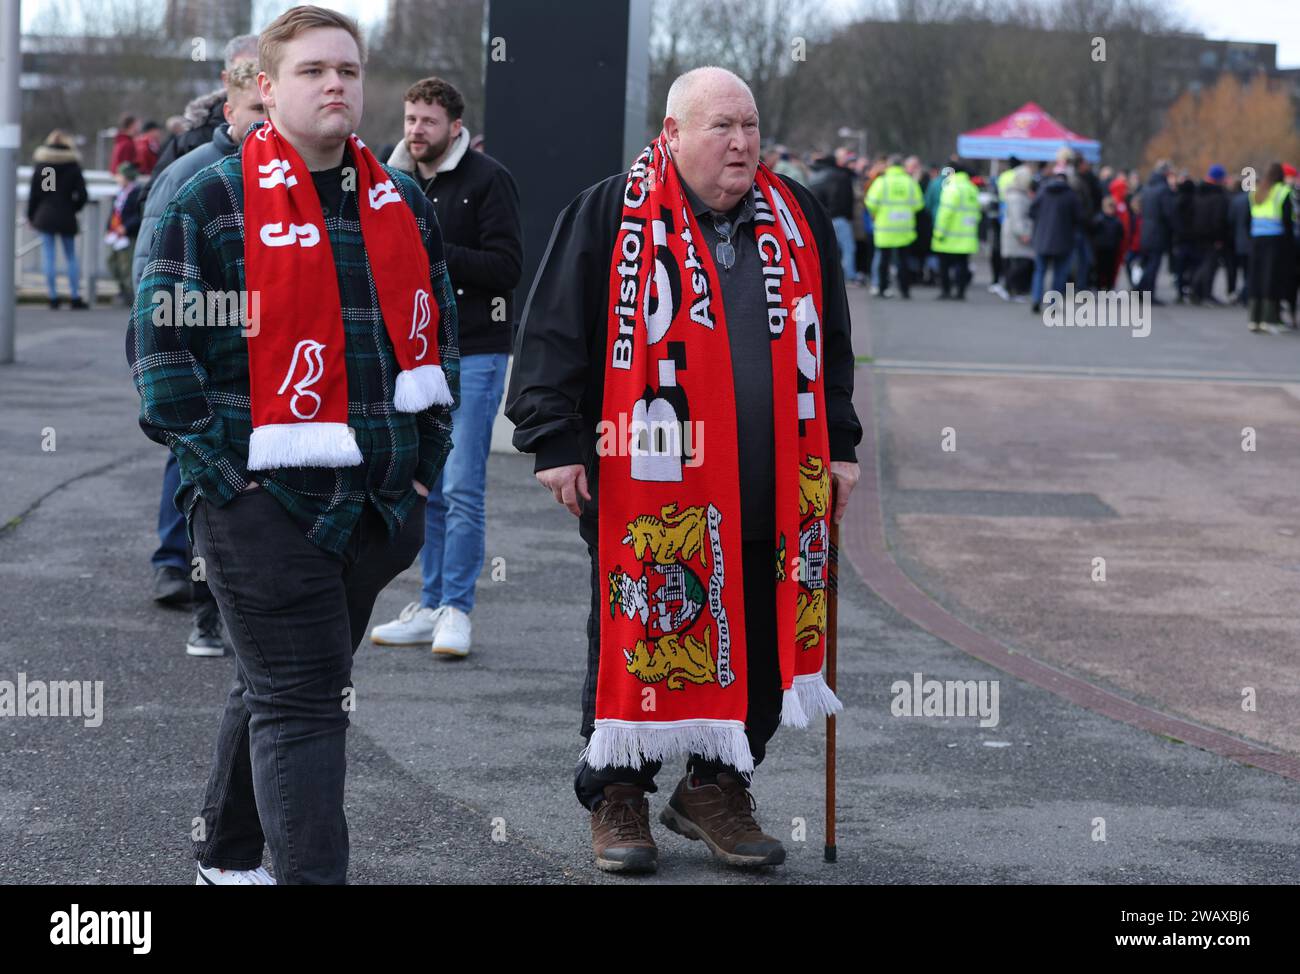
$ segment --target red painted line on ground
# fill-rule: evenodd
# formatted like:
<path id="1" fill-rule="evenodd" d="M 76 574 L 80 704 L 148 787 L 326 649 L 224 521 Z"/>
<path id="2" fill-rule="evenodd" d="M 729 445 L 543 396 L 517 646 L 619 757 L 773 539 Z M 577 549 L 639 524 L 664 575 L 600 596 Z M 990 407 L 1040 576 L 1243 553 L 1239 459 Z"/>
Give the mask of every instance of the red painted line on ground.
<path id="1" fill-rule="evenodd" d="M 1265 749 L 1227 733 L 1141 705 L 1010 648 L 963 623 L 921 590 L 893 559 L 886 544 L 879 466 L 878 440 L 874 411 L 874 373 L 869 365 L 856 369 L 854 402 L 865 432 L 859 450 L 863 473 L 842 523 L 842 548 L 861 578 L 881 599 L 919 627 L 973 657 L 1084 708 L 1151 733 L 1166 735 L 1232 760 L 1300 781 L 1300 757 Z"/>

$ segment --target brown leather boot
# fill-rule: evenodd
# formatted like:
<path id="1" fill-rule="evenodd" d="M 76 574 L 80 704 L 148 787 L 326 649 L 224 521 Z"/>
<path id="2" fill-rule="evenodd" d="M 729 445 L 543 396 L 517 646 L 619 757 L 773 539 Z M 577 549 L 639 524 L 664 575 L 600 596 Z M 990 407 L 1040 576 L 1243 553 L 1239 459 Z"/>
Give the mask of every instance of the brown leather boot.
<path id="1" fill-rule="evenodd" d="M 611 784 L 604 788 L 605 801 L 598 804 L 591 817 L 592 843 L 598 869 L 611 872 L 654 872 L 657 868 L 657 849 L 650 830 L 649 807 L 644 790 L 633 785 Z"/>
<path id="2" fill-rule="evenodd" d="M 691 787 L 689 772 L 679 783 L 660 817 L 661 822 L 675 832 L 688 838 L 703 840 L 716 858 L 730 865 L 743 866 L 779 865 L 785 861 L 785 849 L 780 841 L 762 832 L 752 814 L 756 806 L 753 798 L 743 782 L 734 775 L 723 772 L 718 775 L 716 784 L 701 783 L 698 787 Z"/>

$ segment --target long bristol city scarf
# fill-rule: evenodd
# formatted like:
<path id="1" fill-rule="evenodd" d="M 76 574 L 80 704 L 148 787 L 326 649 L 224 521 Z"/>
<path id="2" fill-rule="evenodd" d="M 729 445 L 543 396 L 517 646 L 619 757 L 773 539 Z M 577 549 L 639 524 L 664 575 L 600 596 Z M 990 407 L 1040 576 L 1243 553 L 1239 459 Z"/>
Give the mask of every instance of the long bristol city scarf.
<path id="1" fill-rule="evenodd" d="M 247 340 L 252 424 L 247 468 L 253 470 L 294 466 L 352 466 L 364 462 L 348 426 L 348 389 L 341 305 L 335 266 L 321 206 L 311 175 L 298 153 L 268 121 L 246 136 L 242 149 L 246 288 L 260 296 L 260 321 Z M 395 383 L 394 408 L 410 413 L 453 403 L 438 352 L 439 310 L 431 291 L 429 259 L 412 212 L 370 150 L 354 134 L 350 138 L 364 245 L 384 321 L 400 370 Z"/>
<path id="2" fill-rule="evenodd" d="M 629 170 L 611 265 L 604 395 L 599 444 L 599 574 L 603 600 L 595 728 L 583 756 L 591 767 L 632 766 L 686 752 L 724 761 L 745 772 L 754 765 L 744 730 L 748 699 L 736 408 L 728 332 L 715 264 L 685 196 L 662 133 Z M 775 578 L 777 635 L 783 693 L 782 724 L 806 727 L 811 716 L 837 712 L 842 706 L 823 679 L 831 486 L 822 371 L 822 285 L 818 250 L 800 206 L 777 176 L 760 164 L 753 192 L 756 244 L 762 258 L 772 365 L 777 543 L 771 563 Z"/>

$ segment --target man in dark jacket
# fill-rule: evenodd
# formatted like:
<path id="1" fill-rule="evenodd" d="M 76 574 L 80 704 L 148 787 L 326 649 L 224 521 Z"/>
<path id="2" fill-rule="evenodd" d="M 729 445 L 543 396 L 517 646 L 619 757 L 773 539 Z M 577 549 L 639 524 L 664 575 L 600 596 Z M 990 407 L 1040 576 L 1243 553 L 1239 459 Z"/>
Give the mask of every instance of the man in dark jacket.
<path id="1" fill-rule="evenodd" d="M 122 162 L 114 175 L 119 187 L 108 219 L 104 241 L 108 249 L 107 263 L 119 286 L 121 304 L 128 307 L 133 303 L 134 289 L 131 272 L 133 254 L 141 222 L 140 186 L 137 180 L 140 171 L 134 162 Z"/>
<path id="2" fill-rule="evenodd" d="M 257 62 L 258 36 L 254 34 L 236 36 L 224 48 L 224 66 L 220 76 L 222 87 L 192 100 L 186 106 L 182 117 L 186 126 L 184 130 L 168 138 L 159 151 L 152 170 L 154 181 L 177 159 L 210 141 L 217 128 L 226 123 L 225 107 L 228 73 L 238 64 L 244 62 Z M 150 189 L 147 185 L 143 198 L 146 202 Z"/>
<path id="3" fill-rule="evenodd" d="M 1175 280 L 1177 303 L 1182 303 L 1190 296 L 1192 275 L 1196 260 L 1194 230 L 1194 206 L 1196 195 L 1196 185 L 1187 172 L 1182 170 L 1175 179 L 1172 229 L 1173 239 L 1170 261 L 1170 268 Z"/>
<path id="4" fill-rule="evenodd" d="M 1162 258 L 1172 248 L 1175 205 L 1175 195 L 1169 184 L 1169 163 L 1162 161 L 1156 167 L 1140 196 L 1141 226 L 1141 235 L 1139 247 L 1141 254 L 1141 279 L 1139 283 L 1139 290 L 1152 293 L 1152 305 L 1164 304 L 1156 296 L 1157 278 Z"/>
<path id="5" fill-rule="evenodd" d="M 145 214 L 154 188 L 162 184 L 162 176 L 176 160 L 211 142 L 215 131 L 227 122 L 227 101 L 226 88 L 231 72 L 240 64 L 257 64 L 258 35 L 239 35 L 229 41 L 224 50 L 224 66 L 221 74 L 222 88 L 193 100 L 187 105 L 183 116 L 186 128 L 166 141 L 159 152 L 150 181 L 141 188 L 140 204 Z M 158 530 L 160 542 L 159 552 L 176 549 L 175 539 L 184 531 L 185 521 L 172 502 L 180 481 L 175 456 L 170 454 L 164 473 Z M 190 601 L 193 593 L 189 572 L 168 561 L 160 563 L 155 554 L 154 571 L 154 600 L 163 605 L 181 606 Z M 195 627 L 186 650 L 193 655 L 212 655 L 221 647 L 219 619 L 215 620 L 208 614 L 204 627 Z M 143 264 L 133 261 L 132 275 L 137 285 L 143 272 Z M 146 259 L 152 240 L 152 224 L 143 240 Z M 195 611 L 202 609 L 203 605 L 195 605 Z"/>
<path id="6" fill-rule="evenodd" d="M 596 438 L 605 416 L 606 369 L 621 369 L 620 343 L 649 350 L 649 315 L 672 360 L 657 359 L 659 390 L 651 407 L 680 417 L 690 403 L 734 402 L 733 448 L 720 437 L 694 455 L 678 440 L 667 461 L 678 473 L 645 471 L 641 481 L 678 481 L 691 461 L 733 464 L 739 488 L 740 539 L 725 563 L 742 565 L 748 710 L 743 733 L 756 766 L 781 718 L 783 704 L 774 606 L 777 570 L 784 571 L 775 533 L 777 392 L 771 348 L 790 326 L 784 307 L 771 312 L 770 262 L 786 256 L 775 234 L 773 213 L 755 191 L 760 141 L 757 107 L 745 82 L 721 68 L 701 68 L 679 77 L 669 90 L 663 137 L 693 221 L 670 216 L 676 241 L 686 240 L 696 270 L 689 275 L 659 236 L 669 223 L 655 221 L 655 251 L 639 240 L 653 228 L 621 222 L 641 186 L 643 203 L 651 181 L 621 172 L 582 192 L 560 215 L 530 293 L 519 331 L 507 409 L 518 450 L 536 454 L 536 477 L 575 517 L 591 558 L 591 592 L 582 734 L 590 739 L 596 730 L 597 686 L 601 679 L 601 629 L 609 623 L 611 606 L 599 568 L 599 534 L 603 513 L 599 473 L 612 454 Z M 833 246 L 834 230 L 823 206 L 801 184 L 777 175 L 796 202 L 818 247 L 821 283 L 821 321 L 804 319 L 808 369 L 820 356 L 830 471 L 837 488 L 834 517 L 840 517 L 858 476 L 855 449 L 862 432 L 852 404 L 854 359 L 842 271 Z M 718 859 L 733 865 L 777 864 L 785 859 L 781 843 L 757 827 L 746 775 L 733 766 L 695 754 L 661 818 L 678 832 L 691 827 Z M 661 765 L 638 750 L 636 768 L 582 760 L 575 775 L 575 794 L 592 815 L 593 848 L 599 868 L 618 871 L 653 871 L 657 862 L 646 796 Z M 692 342 L 708 341 L 719 312 L 725 319 L 733 388 L 717 389 L 717 377 L 690 370 Z M 640 334 L 638 339 L 608 339 L 612 319 Z M 691 747 L 669 740 L 663 753 Z M 809 421 L 824 421 L 809 402 Z M 622 282 L 610 289 L 613 266 Z M 646 456 L 617 448 L 617 456 Z"/>
<path id="7" fill-rule="evenodd" d="M 1192 205 L 1192 245 L 1194 260 L 1191 289 L 1191 301 L 1198 305 L 1206 301 L 1217 303 L 1213 296 L 1214 281 L 1228 241 L 1228 197 L 1223 185 L 1226 173 L 1223 167 L 1217 164 L 1210 167 L 1205 180 L 1198 185 Z"/>
<path id="8" fill-rule="evenodd" d="M 169 449 L 158 518 L 160 542 L 152 557 L 156 591 L 176 593 L 163 602 L 175 605 L 192 598 L 192 627 L 186 642 L 186 654 L 199 657 L 224 656 L 228 648 L 219 612 L 205 580 L 191 580 L 192 553 L 187 538 L 186 522 L 177 505 L 182 481 L 175 454 Z M 252 125 L 265 120 L 265 113 L 256 79 L 259 72 L 256 63 L 242 61 L 227 73 L 227 97 L 224 102 L 228 122 L 217 129 L 211 141 L 180 158 L 155 180 L 144 211 L 132 269 L 134 285 L 138 289 L 149 261 L 154 232 L 169 204 L 188 180 L 208 165 L 238 151 L 244 135 Z"/>
<path id="9" fill-rule="evenodd" d="M 522 234 L 517 187 L 510 173 L 498 161 L 470 148 L 470 131 L 462 125 L 464 101 L 460 91 L 442 79 L 431 77 L 417 82 L 404 95 L 404 137 L 388 159 L 389 165 L 411 173 L 437 212 L 449 274 L 456 294 L 461 358 L 461 401 L 453 416 L 453 449 L 438 481 L 429 486 L 421 562 L 423 583 L 421 602 L 408 604 L 397 620 L 375 627 L 370 638 L 377 643 L 394 645 L 425 644 L 437 655 L 464 657 L 470 652 L 476 581 L 484 562 L 486 477 L 493 425 L 504 390 L 513 325 L 513 290 L 519 282 L 522 263 Z"/>
<path id="10" fill-rule="evenodd" d="M 854 257 L 856 248 L 852 222 L 854 202 L 853 179 L 852 169 L 848 168 L 849 150 L 842 148 L 813 161 L 808 187 L 830 215 L 838 244 L 843 276 L 846 281 L 852 281 L 856 276 Z"/>
<path id="11" fill-rule="evenodd" d="M 1234 178 L 1228 204 L 1228 239 L 1232 250 L 1227 259 L 1227 288 L 1230 301 L 1244 307 L 1248 301 L 1247 277 L 1249 273 L 1249 258 L 1251 247 L 1251 218 L 1249 193 L 1241 188 L 1241 181 Z M 1241 284 L 1238 288 L 1238 276 Z"/>
<path id="12" fill-rule="evenodd" d="M 1085 225 L 1084 209 L 1078 193 L 1069 185 L 1069 166 L 1062 162 L 1056 164 L 1053 175 L 1044 182 L 1030 206 L 1030 217 L 1035 222 L 1031 244 L 1035 253 L 1035 262 L 1032 289 L 1032 312 L 1040 314 L 1047 266 L 1052 265 L 1052 290 L 1058 295 L 1063 295 L 1078 234 Z"/>

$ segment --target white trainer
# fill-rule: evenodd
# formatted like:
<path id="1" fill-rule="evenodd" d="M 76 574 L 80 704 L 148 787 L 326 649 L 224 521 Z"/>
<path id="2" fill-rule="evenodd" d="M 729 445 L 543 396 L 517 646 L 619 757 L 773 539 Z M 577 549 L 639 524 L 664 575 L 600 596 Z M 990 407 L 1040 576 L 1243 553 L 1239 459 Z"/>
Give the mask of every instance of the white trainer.
<path id="1" fill-rule="evenodd" d="M 450 606 L 444 606 L 438 611 L 442 613 L 431 640 L 433 654 L 461 657 L 468 656 L 470 651 L 472 627 L 469 614 Z"/>
<path id="2" fill-rule="evenodd" d="M 229 870 L 212 867 L 205 867 L 199 864 L 196 885 L 277 885 L 276 881 L 264 867 L 260 866 L 253 870 Z"/>
<path id="3" fill-rule="evenodd" d="M 421 606 L 419 602 L 411 602 L 403 609 L 396 620 L 374 627 L 370 637 L 373 643 L 384 645 L 420 645 L 429 643 L 432 639 L 444 610 Z"/>

